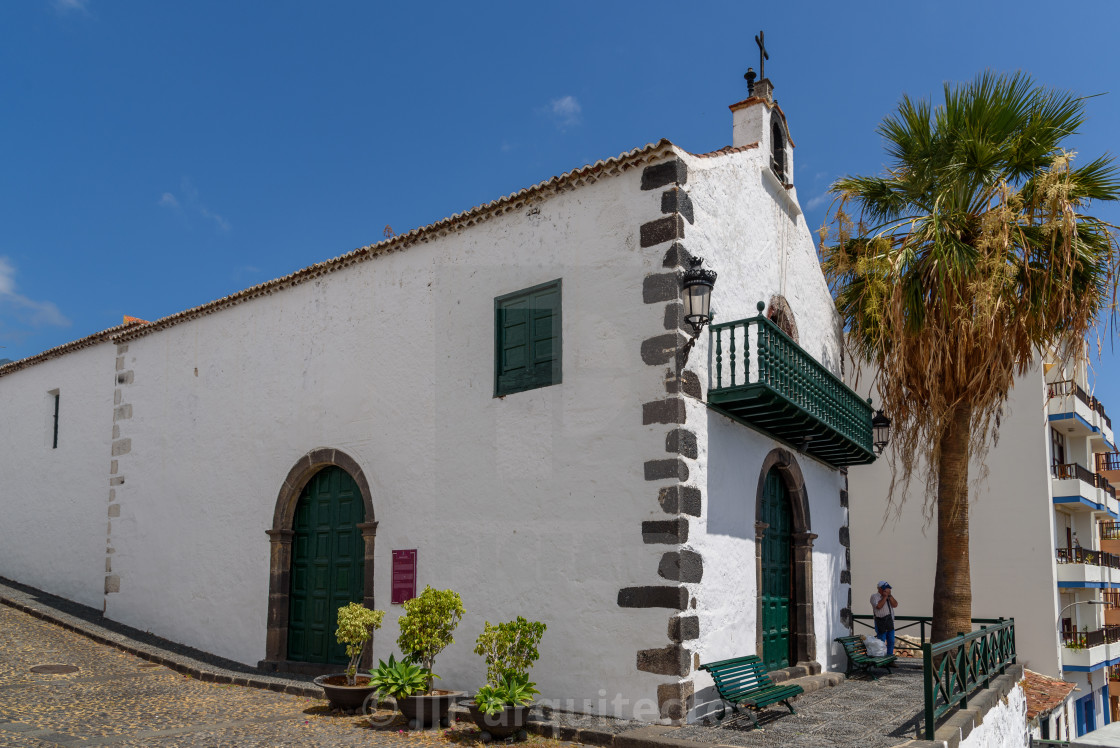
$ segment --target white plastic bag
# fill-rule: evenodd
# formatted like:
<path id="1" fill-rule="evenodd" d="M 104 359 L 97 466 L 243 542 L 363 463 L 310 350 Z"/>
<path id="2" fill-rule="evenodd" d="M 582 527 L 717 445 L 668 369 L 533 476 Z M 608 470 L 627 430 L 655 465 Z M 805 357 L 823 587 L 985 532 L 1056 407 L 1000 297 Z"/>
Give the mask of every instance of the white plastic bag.
<path id="1" fill-rule="evenodd" d="M 883 657 L 887 655 L 887 647 L 886 643 L 871 635 L 866 635 L 864 639 L 868 656 L 873 657 Z"/>

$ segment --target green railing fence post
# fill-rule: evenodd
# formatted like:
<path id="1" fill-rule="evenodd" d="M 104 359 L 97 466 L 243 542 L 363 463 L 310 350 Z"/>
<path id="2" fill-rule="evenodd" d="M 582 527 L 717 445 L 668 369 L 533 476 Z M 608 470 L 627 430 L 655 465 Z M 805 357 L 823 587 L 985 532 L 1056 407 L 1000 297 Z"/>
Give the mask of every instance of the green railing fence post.
<path id="1" fill-rule="evenodd" d="M 934 676 L 932 654 L 932 644 L 923 641 L 922 646 L 923 668 L 924 706 L 925 732 L 924 739 L 932 741 L 934 737 L 935 701 L 936 692 L 933 681 Z"/>

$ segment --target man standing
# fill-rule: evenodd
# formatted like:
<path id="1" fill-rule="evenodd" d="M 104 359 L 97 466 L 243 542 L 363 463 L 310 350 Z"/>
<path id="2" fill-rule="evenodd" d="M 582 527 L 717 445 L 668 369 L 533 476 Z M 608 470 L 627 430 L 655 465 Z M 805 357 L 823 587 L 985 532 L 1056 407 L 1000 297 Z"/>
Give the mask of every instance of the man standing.
<path id="1" fill-rule="evenodd" d="M 898 604 L 892 593 L 891 585 L 886 581 L 880 581 L 877 586 L 878 591 L 870 597 L 870 601 L 873 608 L 876 636 L 887 644 L 887 656 L 894 655 L 895 639 L 895 632 L 894 609 Z"/>

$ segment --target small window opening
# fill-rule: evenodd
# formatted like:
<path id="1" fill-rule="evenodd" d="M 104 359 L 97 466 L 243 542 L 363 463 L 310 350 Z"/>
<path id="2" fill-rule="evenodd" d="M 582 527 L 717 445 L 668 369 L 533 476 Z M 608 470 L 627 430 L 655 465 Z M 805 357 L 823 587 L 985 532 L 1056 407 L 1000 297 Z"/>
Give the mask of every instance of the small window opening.
<path id="1" fill-rule="evenodd" d="M 52 449 L 58 449 L 59 418 L 60 396 L 59 390 L 55 390 L 47 394 L 53 395 L 53 424 L 52 445 Z"/>
<path id="2" fill-rule="evenodd" d="M 771 160 L 771 168 L 780 181 L 784 184 L 788 183 L 786 172 L 786 162 L 785 141 L 781 126 L 776 120 L 772 125 Z"/>

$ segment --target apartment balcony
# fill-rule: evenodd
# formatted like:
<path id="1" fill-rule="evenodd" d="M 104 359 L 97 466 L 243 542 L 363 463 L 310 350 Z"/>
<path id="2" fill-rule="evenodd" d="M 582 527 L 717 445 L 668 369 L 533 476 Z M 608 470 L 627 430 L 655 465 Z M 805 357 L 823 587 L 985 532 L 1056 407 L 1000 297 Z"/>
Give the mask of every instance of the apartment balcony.
<path id="1" fill-rule="evenodd" d="M 1073 548 L 1056 548 L 1057 572 L 1058 586 L 1074 587 L 1097 586 L 1102 585 L 1111 586 L 1120 586 L 1120 555 L 1075 547 Z"/>
<path id="2" fill-rule="evenodd" d="M 1075 436 L 1100 438 L 1114 450 L 1115 444 L 1111 421 L 1100 401 L 1087 393 L 1075 382 L 1071 380 L 1048 383 L 1047 393 L 1048 397 L 1048 417 L 1051 424 L 1065 433 Z"/>
<path id="3" fill-rule="evenodd" d="M 1052 490 L 1053 502 L 1073 511 L 1095 511 L 1106 512 L 1115 519 L 1120 519 L 1120 504 L 1117 500 L 1115 487 L 1103 476 L 1077 463 L 1052 464 Z"/>
<path id="4" fill-rule="evenodd" d="M 760 314 L 754 318 L 710 325 L 708 404 L 712 408 L 792 445 L 796 448 L 836 467 L 869 463 L 875 460 L 872 441 L 872 412 L 869 404 L 783 332 L 778 326 Z"/>
<path id="5" fill-rule="evenodd" d="M 1120 625 L 1108 625 L 1103 628 L 1092 631 L 1061 631 L 1062 649 L 1062 669 L 1086 672 L 1099 667 L 1112 660 L 1120 658 Z"/>

